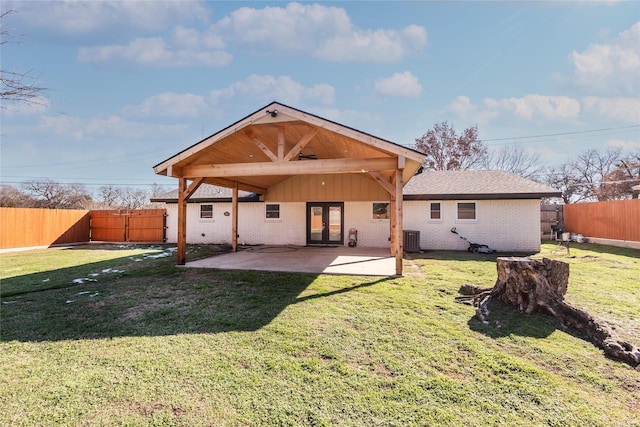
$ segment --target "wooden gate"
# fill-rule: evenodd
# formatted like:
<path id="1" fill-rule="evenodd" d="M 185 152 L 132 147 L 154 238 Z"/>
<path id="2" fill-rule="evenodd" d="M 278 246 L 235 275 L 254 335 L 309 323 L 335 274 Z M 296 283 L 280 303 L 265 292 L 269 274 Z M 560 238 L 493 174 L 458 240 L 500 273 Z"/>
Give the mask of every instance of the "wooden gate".
<path id="1" fill-rule="evenodd" d="M 95 210 L 91 211 L 91 241 L 134 242 L 161 243 L 166 241 L 166 209 L 146 209 L 144 210 Z"/>
<path id="2" fill-rule="evenodd" d="M 564 222 L 563 211 L 563 205 L 549 204 L 542 204 L 540 208 L 541 218 L 541 230 L 542 238 L 545 239 L 555 240 L 555 235 L 553 237 L 552 226 L 562 226 Z"/>

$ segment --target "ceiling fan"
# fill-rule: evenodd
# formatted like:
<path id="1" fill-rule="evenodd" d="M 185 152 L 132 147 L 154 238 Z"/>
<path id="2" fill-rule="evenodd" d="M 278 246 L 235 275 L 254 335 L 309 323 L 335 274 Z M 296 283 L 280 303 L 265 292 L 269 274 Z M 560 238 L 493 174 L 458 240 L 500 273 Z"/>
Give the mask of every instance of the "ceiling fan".
<path id="1" fill-rule="evenodd" d="M 306 159 L 309 160 L 316 160 L 318 159 L 317 155 L 313 154 L 310 154 L 306 155 L 301 152 L 298 155 L 298 160 Z"/>

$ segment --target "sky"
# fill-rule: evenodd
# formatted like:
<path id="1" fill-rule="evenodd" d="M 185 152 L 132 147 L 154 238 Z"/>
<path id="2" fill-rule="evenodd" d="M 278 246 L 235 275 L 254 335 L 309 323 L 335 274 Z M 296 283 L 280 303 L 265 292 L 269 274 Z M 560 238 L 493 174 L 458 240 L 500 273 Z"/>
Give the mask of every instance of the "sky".
<path id="1" fill-rule="evenodd" d="M 28 73 L 45 92 L 31 105 L 2 102 L 1 114 L 0 177 L 3 184 L 17 185 L 28 180 L 49 179 L 63 183 L 82 183 L 92 190 L 104 185 L 177 187 L 177 180 L 153 174 L 153 166 L 263 107 L 273 100 L 408 147 L 437 123 L 447 121 L 459 132 L 477 124 L 480 139 L 491 151 L 514 144 L 552 167 L 588 150 L 620 147 L 629 152 L 640 149 L 640 1 L 523 2 L 519 1 L 390 2 L 380 1 L 309 2 L 101 1 L 1 1 L 2 11 L 14 11 L 2 19 L 2 30 L 15 36 L 1 45 L 1 69 Z"/>

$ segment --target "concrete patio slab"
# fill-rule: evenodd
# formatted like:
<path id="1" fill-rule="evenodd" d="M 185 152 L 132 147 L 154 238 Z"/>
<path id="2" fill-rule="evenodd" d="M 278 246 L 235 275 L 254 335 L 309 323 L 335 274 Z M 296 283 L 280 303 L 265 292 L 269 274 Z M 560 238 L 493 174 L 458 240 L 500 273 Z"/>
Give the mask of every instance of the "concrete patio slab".
<path id="1" fill-rule="evenodd" d="M 335 247 L 268 246 L 255 246 L 242 249 L 234 253 L 228 253 L 204 259 L 186 263 L 185 267 L 205 268 L 269 271 L 326 274 L 377 276 L 395 276 L 395 258 L 390 256 L 389 249 L 381 248 L 353 248 L 341 246 Z"/>

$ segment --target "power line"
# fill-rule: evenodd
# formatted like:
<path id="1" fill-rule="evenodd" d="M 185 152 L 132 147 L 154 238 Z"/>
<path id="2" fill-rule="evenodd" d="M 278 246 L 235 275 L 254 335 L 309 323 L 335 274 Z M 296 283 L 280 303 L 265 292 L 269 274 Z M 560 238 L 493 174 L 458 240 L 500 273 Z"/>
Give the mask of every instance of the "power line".
<path id="1" fill-rule="evenodd" d="M 638 125 L 633 125 L 620 127 L 606 128 L 589 130 L 569 132 L 546 134 L 528 136 L 514 137 L 503 138 L 483 139 L 482 142 L 506 141 L 510 140 L 521 139 L 528 139 L 549 137 L 582 134 L 600 132 L 617 130 L 626 129 L 636 128 L 640 128 L 640 124 L 636 124 Z"/>

